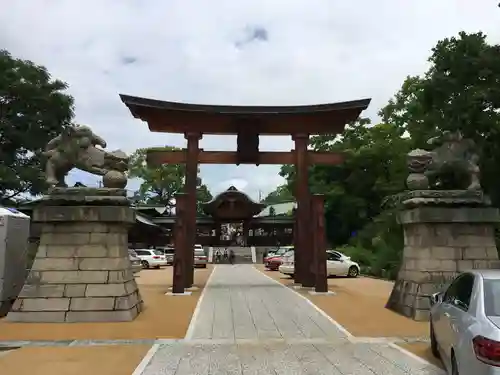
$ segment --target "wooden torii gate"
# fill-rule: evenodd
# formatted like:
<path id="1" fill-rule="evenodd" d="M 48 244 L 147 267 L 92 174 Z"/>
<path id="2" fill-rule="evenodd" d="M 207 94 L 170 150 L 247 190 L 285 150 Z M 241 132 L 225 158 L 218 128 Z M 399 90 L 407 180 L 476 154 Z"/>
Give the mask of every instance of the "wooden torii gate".
<path id="1" fill-rule="evenodd" d="M 356 120 L 362 111 L 368 107 L 370 99 L 328 104 L 301 106 L 236 106 L 202 105 L 169 102 L 125 95 L 120 95 L 122 101 L 127 106 L 134 117 L 147 122 L 150 130 L 154 132 L 182 133 L 187 140 L 187 149 L 174 151 L 154 148 L 148 150 L 148 163 L 153 165 L 186 163 L 185 194 L 178 197 L 181 205 L 181 211 L 185 213 L 181 232 L 176 234 L 176 258 L 182 265 L 179 280 L 184 280 L 183 288 L 190 288 L 193 283 L 194 244 L 196 236 L 196 187 L 198 164 L 291 164 L 296 166 L 296 177 L 295 195 L 297 202 L 295 240 L 295 282 L 305 287 L 317 285 L 316 275 L 324 273 L 313 270 L 313 255 L 312 248 L 319 244 L 324 247 L 324 240 L 317 240 L 312 232 L 311 199 L 308 183 L 308 169 L 310 165 L 317 164 L 335 165 L 342 162 L 342 154 L 327 152 L 316 152 L 308 150 L 309 135 L 341 134 L 346 124 Z M 237 135 L 237 151 L 205 151 L 199 148 L 199 141 L 204 134 L 217 135 Z M 291 135 L 296 147 L 292 150 L 284 152 L 259 152 L 259 135 Z M 320 221 L 318 228 L 324 228 L 324 223 Z M 182 290 L 179 285 L 174 285 L 177 291 Z M 323 213 L 321 208 L 314 211 Z"/>

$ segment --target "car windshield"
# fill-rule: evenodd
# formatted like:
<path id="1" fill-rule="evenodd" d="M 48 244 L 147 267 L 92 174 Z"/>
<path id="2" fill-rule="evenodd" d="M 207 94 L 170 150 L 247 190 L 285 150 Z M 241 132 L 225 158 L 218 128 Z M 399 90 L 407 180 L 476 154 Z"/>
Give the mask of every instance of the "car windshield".
<path id="1" fill-rule="evenodd" d="M 198 256 L 204 256 L 205 254 L 204 250 L 195 249 L 195 255 Z"/>
<path id="2" fill-rule="evenodd" d="M 129 254 L 132 256 L 137 257 L 137 253 L 133 250 L 129 249 Z"/>
<path id="3" fill-rule="evenodd" d="M 275 253 L 277 255 L 283 255 L 288 252 L 292 251 L 292 249 L 288 248 L 282 248 L 278 249 Z"/>
<path id="4" fill-rule="evenodd" d="M 156 255 L 164 255 L 163 251 L 159 250 L 153 250 L 153 253 Z"/>
<path id="5" fill-rule="evenodd" d="M 484 308 L 486 316 L 500 316 L 500 279 L 485 279 L 484 282 L 483 294 L 484 304 Z"/>

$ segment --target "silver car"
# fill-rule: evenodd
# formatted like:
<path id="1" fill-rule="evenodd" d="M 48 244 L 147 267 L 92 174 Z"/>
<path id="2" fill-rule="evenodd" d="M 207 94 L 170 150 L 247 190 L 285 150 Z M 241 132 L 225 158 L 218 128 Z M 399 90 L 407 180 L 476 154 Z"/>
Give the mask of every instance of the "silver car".
<path id="1" fill-rule="evenodd" d="M 444 292 L 436 293 L 431 296 L 431 312 L 430 325 L 431 347 L 433 354 L 441 359 L 450 374 L 455 375 L 489 375 L 500 374 L 500 270 L 475 270 L 460 274 L 448 287 Z"/>
<path id="2" fill-rule="evenodd" d="M 203 249 L 194 248 L 194 267 L 198 267 L 205 268 L 207 267 L 208 260 L 207 262 L 207 257 Z"/>
<path id="3" fill-rule="evenodd" d="M 165 255 L 167 262 L 168 265 L 173 265 L 175 249 L 172 247 L 164 247 L 160 248 L 157 248 L 157 250 L 160 250 Z"/>

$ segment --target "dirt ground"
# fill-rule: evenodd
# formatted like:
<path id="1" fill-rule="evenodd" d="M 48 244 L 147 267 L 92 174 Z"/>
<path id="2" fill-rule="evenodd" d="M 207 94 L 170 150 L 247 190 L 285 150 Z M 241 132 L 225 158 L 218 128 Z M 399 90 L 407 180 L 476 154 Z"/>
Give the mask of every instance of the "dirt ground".
<path id="1" fill-rule="evenodd" d="M 113 345 L 108 346 L 62 347 L 26 347 L 10 352 L 4 356 L 0 357 L 0 373 L 18 375 L 53 375 L 57 374 L 72 375 L 131 375 L 151 347 L 147 345 Z"/>
<path id="2" fill-rule="evenodd" d="M 366 337 L 428 337 L 429 331 L 428 322 L 417 322 L 384 308 L 392 289 L 392 283 L 387 281 L 362 277 L 353 279 L 340 277 L 328 279 L 329 289 L 335 292 L 335 296 L 312 296 L 305 291 L 300 292 L 355 336 Z M 286 285 L 292 285 L 294 280 L 278 272 L 266 271 L 263 266 L 258 265 L 258 270 Z"/>
<path id="3" fill-rule="evenodd" d="M 108 323 L 13 323 L 0 320 L 0 340 L 90 340 L 139 339 L 184 338 L 199 298 L 208 278 L 212 271 L 211 265 L 206 269 L 195 269 L 195 285 L 200 289 L 193 291 L 192 296 L 165 296 L 172 284 L 172 267 L 168 267 L 157 270 L 153 269 L 144 270 L 138 273 L 136 278 L 144 304 L 144 311 L 132 322 Z"/>

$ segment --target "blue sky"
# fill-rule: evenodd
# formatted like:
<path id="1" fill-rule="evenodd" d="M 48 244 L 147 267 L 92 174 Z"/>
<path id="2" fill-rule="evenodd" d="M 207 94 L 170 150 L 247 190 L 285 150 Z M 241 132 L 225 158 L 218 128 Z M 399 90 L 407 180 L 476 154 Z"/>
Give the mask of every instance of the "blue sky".
<path id="1" fill-rule="evenodd" d="M 168 145 L 184 146 L 185 142 L 181 135 L 150 133 L 146 124 L 134 119 L 119 99 L 118 93 L 175 101 L 209 104 L 272 105 L 314 104 L 373 97 L 372 105 L 364 114 L 376 121 L 376 113 L 398 89 L 406 75 L 424 73 L 431 49 L 439 39 L 455 35 L 462 30 L 473 32 L 481 30 L 488 34 L 492 42 L 500 43 L 500 10 L 494 0 L 423 0 L 410 2 L 398 0 L 237 0 L 120 0 L 38 0 L 22 1 L 0 0 L 0 46 L 16 56 L 45 65 L 54 76 L 67 82 L 76 102 L 76 121 L 90 126 L 107 141 L 110 149 L 120 148 L 129 153 L 137 148 Z M 255 198 L 274 189 L 282 180 L 277 174 L 280 166 L 222 166 L 206 165 L 201 167 L 201 176 L 214 194 L 234 185 Z M 235 137 L 205 136 L 200 146 L 207 150 L 235 150 Z M 289 137 L 267 137 L 261 140 L 261 150 L 290 150 L 293 146 Z M 74 170 L 69 179 L 96 186 L 97 178 Z M 131 190 L 137 189 L 138 181 L 131 181 L 127 187 Z"/>

